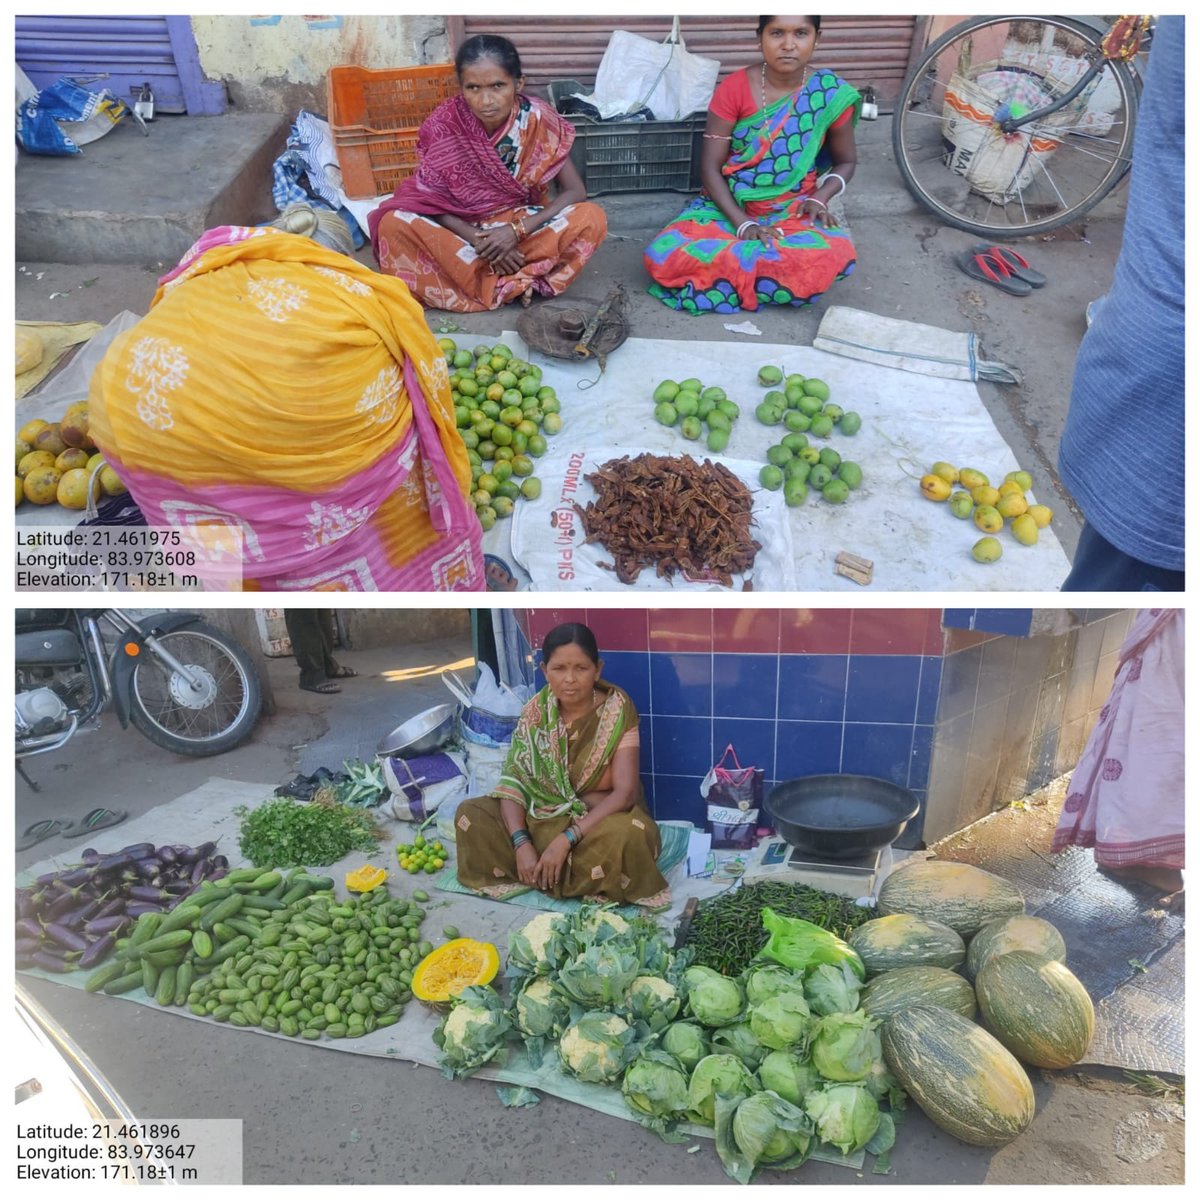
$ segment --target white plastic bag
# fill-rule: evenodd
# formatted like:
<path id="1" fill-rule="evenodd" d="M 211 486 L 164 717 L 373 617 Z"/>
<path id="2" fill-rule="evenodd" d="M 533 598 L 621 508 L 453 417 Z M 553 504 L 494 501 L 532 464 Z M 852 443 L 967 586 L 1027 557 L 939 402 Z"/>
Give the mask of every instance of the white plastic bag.
<path id="1" fill-rule="evenodd" d="M 471 796 L 485 795 L 491 791 L 499 781 L 508 753 L 508 745 L 493 748 L 468 741 L 465 746 L 465 758 L 467 774 L 467 793 Z"/>
<path id="2" fill-rule="evenodd" d="M 717 81 L 720 61 L 688 53 L 675 17 L 671 35 L 662 42 L 656 42 L 624 30 L 616 30 L 611 37 L 597 72 L 595 91 L 591 101 L 605 115 L 649 108 L 657 120 L 670 121 L 679 120 L 707 108 Z"/>

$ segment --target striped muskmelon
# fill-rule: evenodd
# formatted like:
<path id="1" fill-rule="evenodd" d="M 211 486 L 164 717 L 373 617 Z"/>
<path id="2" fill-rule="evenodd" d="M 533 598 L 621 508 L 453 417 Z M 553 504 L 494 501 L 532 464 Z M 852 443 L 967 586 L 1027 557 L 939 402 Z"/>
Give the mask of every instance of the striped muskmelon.
<path id="1" fill-rule="evenodd" d="M 904 913 L 898 913 L 870 920 L 852 931 L 848 941 L 863 962 L 868 978 L 903 967 L 924 965 L 955 969 L 964 961 L 967 947 L 957 932 L 945 924 Z"/>
<path id="2" fill-rule="evenodd" d="M 959 1140 L 975 1145 L 994 1147 L 1007 1144 L 1028 1128 L 1036 1112 L 1033 1088 L 1021 1064 L 995 1037 L 965 1017 L 943 1008 L 919 1006 L 893 1014 L 883 1023 L 881 1038 L 886 1063 L 903 1087 L 933 1122 Z"/>
<path id="3" fill-rule="evenodd" d="M 1066 946 L 1061 934 L 1050 922 L 1034 916 L 1019 915 L 1000 920 L 988 922 L 971 938 L 963 971 L 968 978 L 974 980 L 984 963 L 991 957 L 1017 950 L 1026 950 L 1041 956 L 1066 963 Z"/>
<path id="4" fill-rule="evenodd" d="M 990 958 L 980 970 L 975 983 L 982 1019 L 1002 1044 L 1023 1061 L 1042 1068 L 1063 1068 L 1079 1062 L 1086 1052 L 1094 1030 L 1094 1008 L 1089 994 L 1075 975 L 1062 963 L 1025 951 L 1014 951 Z"/>
<path id="5" fill-rule="evenodd" d="M 884 915 L 905 913 L 949 925 L 966 940 L 990 921 L 1024 913 L 1024 901 L 1021 892 L 1009 881 L 972 865 L 954 862 L 927 861 L 900 868 L 888 876 L 878 893 L 878 911 Z"/>
<path id="6" fill-rule="evenodd" d="M 969 1019 L 976 1015 L 976 998 L 971 983 L 954 971 L 939 966 L 907 966 L 886 972 L 870 980 L 860 996 L 860 1007 L 873 1017 L 883 1019 L 895 1012 L 918 1006 L 942 1007 L 958 1013 Z"/>

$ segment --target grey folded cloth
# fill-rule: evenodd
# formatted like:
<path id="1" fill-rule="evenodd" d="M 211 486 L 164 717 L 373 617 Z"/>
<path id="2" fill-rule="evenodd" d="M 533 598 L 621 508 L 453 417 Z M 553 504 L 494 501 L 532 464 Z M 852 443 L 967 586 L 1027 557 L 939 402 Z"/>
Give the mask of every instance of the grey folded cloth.
<path id="1" fill-rule="evenodd" d="M 813 344 L 815 348 L 857 360 L 940 378 L 1018 384 L 1022 381 L 1021 371 L 1006 364 L 984 359 L 977 335 L 952 331 L 931 326 L 882 316 L 843 306 L 833 306 L 825 313 Z"/>

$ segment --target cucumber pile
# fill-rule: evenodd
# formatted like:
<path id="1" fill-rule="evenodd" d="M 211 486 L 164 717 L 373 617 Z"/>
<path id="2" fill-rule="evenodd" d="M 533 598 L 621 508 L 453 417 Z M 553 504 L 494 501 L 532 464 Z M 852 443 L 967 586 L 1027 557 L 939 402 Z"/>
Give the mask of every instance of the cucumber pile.
<path id="1" fill-rule="evenodd" d="M 216 882 L 206 884 L 169 914 L 147 913 L 138 920 L 129 938 L 118 943 L 115 959 L 91 973 L 84 988 L 116 996 L 142 988 L 162 1006 L 186 1006 L 193 1014 L 243 1027 L 253 1026 L 305 1040 L 361 1036 L 396 1023 L 411 998 L 412 970 L 433 947 L 419 936 L 425 910 L 415 901 L 389 897 L 383 888 L 340 902 L 333 893 L 334 880 L 298 869 L 287 874 L 242 867 Z"/>

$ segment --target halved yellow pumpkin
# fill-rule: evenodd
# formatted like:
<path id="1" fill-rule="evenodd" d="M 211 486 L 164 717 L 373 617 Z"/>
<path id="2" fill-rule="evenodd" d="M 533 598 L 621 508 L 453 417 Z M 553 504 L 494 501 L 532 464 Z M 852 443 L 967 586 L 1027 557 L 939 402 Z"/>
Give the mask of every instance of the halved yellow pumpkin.
<path id="1" fill-rule="evenodd" d="M 345 878 L 345 885 L 349 891 L 359 893 L 367 893 L 384 883 L 388 877 L 388 872 L 383 868 L 367 864 L 354 871 L 348 873 Z"/>
<path id="2" fill-rule="evenodd" d="M 412 977 L 411 990 L 418 999 L 428 1003 L 445 1003 L 462 992 L 468 986 L 489 984 L 496 976 L 500 963 L 498 951 L 494 945 L 469 938 L 456 938 L 435 949 L 420 962 Z"/>

